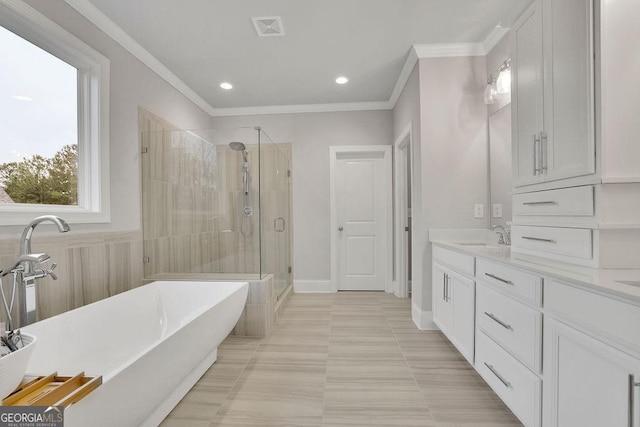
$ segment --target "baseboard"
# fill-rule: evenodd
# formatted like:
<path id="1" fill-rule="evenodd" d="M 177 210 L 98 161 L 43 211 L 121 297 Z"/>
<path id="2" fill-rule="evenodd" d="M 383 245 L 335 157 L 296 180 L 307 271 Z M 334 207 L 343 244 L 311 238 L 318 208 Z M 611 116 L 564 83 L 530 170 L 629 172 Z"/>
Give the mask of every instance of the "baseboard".
<path id="1" fill-rule="evenodd" d="M 294 280 L 293 287 L 294 293 L 331 293 L 335 292 L 331 284 L 331 280 Z"/>
<path id="2" fill-rule="evenodd" d="M 440 330 L 433 321 L 433 315 L 432 311 L 423 311 L 416 305 L 412 303 L 412 319 L 415 325 L 421 330 Z"/>

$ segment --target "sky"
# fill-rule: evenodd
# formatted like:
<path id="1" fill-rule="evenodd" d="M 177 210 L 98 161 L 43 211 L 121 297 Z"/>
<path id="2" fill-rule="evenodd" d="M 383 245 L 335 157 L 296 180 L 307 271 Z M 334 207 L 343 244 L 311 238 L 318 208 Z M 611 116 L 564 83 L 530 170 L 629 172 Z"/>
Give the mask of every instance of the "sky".
<path id="1" fill-rule="evenodd" d="M 24 156 L 39 154 L 49 158 L 64 145 L 77 143 L 77 69 L 0 26 L 0 163 L 20 160 Z"/>

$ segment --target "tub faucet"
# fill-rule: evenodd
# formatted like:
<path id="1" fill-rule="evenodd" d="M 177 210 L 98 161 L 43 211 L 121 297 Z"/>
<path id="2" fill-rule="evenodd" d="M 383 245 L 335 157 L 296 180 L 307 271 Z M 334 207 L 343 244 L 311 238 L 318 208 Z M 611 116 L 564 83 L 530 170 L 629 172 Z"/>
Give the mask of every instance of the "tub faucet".
<path id="1" fill-rule="evenodd" d="M 490 228 L 498 233 L 499 233 L 499 237 L 498 244 L 506 245 L 510 245 L 511 243 L 510 232 L 504 226 L 500 225 L 496 225 Z"/>
<path id="2" fill-rule="evenodd" d="M 48 260 L 49 256 L 45 254 L 39 254 L 47 257 L 31 259 L 29 257 L 34 258 L 31 252 L 31 240 L 34 230 L 40 223 L 47 222 L 53 222 L 61 234 L 71 230 L 67 222 L 61 218 L 53 215 L 44 215 L 34 219 L 25 227 L 20 240 L 20 256 L 18 265 L 12 271 L 16 271 L 19 277 L 18 284 L 18 293 L 20 305 L 19 314 L 20 326 L 24 326 L 36 322 L 36 295 L 35 290 L 36 280 L 50 275 L 52 279 L 57 280 L 57 276 L 53 272 L 57 265 L 53 263 L 50 269 L 35 269 L 36 264 Z"/>

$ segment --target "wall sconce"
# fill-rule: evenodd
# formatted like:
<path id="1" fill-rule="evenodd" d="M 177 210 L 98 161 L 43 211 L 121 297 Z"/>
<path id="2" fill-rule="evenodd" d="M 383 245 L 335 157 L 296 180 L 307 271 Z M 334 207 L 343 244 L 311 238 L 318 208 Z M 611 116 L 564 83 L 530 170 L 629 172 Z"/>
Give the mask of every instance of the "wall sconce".
<path id="1" fill-rule="evenodd" d="M 496 83 L 496 79 L 492 74 L 487 83 L 484 93 L 484 101 L 487 105 L 495 103 L 499 95 L 497 89 Z"/>
<path id="2" fill-rule="evenodd" d="M 511 89 L 511 81 L 510 58 L 503 62 L 499 68 L 495 72 L 491 74 L 484 92 L 484 100 L 486 105 L 492 104 L 497 101 L 497 100 L 501 95 L 509 93 Z"/>

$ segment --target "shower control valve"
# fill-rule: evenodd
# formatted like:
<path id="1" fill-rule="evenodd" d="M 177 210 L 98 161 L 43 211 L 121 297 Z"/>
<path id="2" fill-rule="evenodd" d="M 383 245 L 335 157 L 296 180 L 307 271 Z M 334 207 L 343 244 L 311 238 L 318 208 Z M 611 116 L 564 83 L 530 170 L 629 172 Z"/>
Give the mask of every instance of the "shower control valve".
<path id="1" fill-rule="evenodd" d="M 253 215 L 253 211 L 252 207 L 245 207 L 244 210 L 244 215 L 248 217 Z"/>

